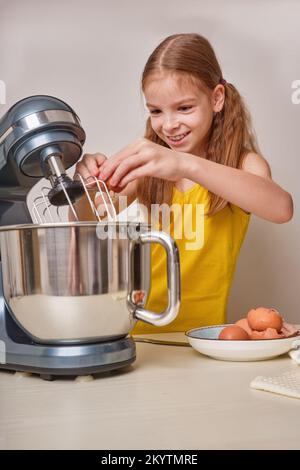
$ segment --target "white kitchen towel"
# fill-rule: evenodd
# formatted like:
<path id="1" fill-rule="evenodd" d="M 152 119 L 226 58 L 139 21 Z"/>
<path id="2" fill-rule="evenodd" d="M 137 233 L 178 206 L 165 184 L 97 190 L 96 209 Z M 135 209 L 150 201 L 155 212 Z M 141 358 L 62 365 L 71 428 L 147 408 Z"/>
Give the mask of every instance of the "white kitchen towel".
<path id="1" fill-rule="evenodd" d="M 299 344 L 297 348 L 298 349 L 294 349 L 289 352 L 290 357 L 294 360 L 293 361 L 297 363 L 298 364 L 300 364 L 300 341 L 297 341 L 296 344 Z"/>
<path id="2" fill-rule="evenodd" d="M 277 376 L 268 376 L 270 377 L 262 376 L 258 376 L 250 383 L 250 387 L 256 389 L 270 392 L 291 397 L 300 399 L 300 370 L 287 372 Z"/>

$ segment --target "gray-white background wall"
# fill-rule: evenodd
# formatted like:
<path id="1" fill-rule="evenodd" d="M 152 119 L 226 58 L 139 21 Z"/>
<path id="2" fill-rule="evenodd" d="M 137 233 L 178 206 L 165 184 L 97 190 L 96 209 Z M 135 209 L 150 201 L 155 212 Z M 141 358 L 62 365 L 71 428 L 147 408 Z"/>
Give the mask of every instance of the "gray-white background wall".
<path id="1" fill-rule="evenodd" d="M 85 152 L 100 152 L 110 155 L 143 134 L 145 113 L 139 90 L 139 78 L 147 57 L 163 38 L 171 34 L 185 32 L 197 32 L 207 37 L 213 45 L 222 65 L 224 77 L 238 87 L 251 110 L 261 149 L 271 166 L 274 180 L 294 195 L 295 213 L 293 220 L 286 224 L 278 225 L 253 217 L 239 260 L 229 303 L 229 321 L 243 317 L 249 308 L 262 305 L 276 307 L 290 321 L 300 323 L 299 305 L 300 295 L 300 223 L 299 219 L 300 131 L 300 105 L 292 102 L 292 83 L 300 78 L 300 3 L 296 0 L 156 0 L 84 0 L 64 0 L 38 1 L 0 0 L 0 79 L 6 83 L 6 104 L 0 104 L 0 116 L 17 100 L 33 94 L 50 94 L 65 100 L 76 110 L 87 133 Z"/>

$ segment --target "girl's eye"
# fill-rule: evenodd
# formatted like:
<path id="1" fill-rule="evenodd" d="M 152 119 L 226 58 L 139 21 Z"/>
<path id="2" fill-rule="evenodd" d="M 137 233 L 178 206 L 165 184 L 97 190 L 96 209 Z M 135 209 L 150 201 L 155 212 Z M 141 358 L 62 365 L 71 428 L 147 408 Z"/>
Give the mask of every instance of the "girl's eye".
<path id="1" fill-rule="evenodd" d="M 179 110 L 185 112 L 185 111 L 189 111 L 192 107 L 193 106 L 183 106 L 178 108 Z M 159 109 L 155 109 L 153 110 L 149 110 L 150 114 L 154 115 L 158 115 L 161 111 Z"/>

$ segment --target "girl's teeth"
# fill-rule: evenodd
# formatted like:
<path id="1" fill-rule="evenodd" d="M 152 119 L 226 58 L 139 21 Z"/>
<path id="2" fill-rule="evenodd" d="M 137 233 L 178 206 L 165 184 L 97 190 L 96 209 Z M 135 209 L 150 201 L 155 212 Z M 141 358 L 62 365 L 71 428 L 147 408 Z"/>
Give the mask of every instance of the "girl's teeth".
<path id="1" fill-rule="evenodd" d="M 172 140 L 176 140 L 174 141 L 180 140 L 185 136 L 188 134 L 186 133 L 184 134 L 183 134 L 179 136 L 169 137 L 171 141 Z"/>

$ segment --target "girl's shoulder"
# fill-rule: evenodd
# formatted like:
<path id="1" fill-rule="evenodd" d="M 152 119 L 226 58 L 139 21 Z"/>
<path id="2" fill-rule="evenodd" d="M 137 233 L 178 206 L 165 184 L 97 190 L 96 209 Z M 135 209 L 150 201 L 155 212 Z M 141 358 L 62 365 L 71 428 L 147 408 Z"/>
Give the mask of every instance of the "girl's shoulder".
<path id="1" fill-rule="evenodd" d="M 270 165 L 264 157 L 259 154 L 252 151 L 247 151 L 244 155 L 241 162 L 240 169 L 241 169 L 250 173 L 256 174 L 256 175 L 272 179 L 271 170 Z"/>

